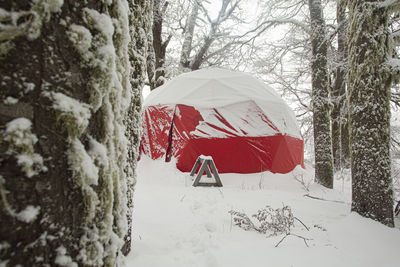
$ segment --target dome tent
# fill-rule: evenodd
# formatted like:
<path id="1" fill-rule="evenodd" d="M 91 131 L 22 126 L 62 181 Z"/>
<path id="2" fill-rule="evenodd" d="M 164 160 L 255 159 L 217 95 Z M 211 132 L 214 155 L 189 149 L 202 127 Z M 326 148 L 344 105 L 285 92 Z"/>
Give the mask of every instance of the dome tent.
<path id="1" fill-rule="evenodd" d="M 142 116 L 143 134 L 141 144 L 141 152 L 153 159 L 164 158 L 168 161 L 174 156 L 177 160 L 177 168 L 184 172 L 190 172 L 198 156 L 203 155 L 212 156 L 220 173 L 254 173 L 268 170 L 275 173 L 288 173 L 297 165 L 303 165 L 303 141 L 293 112 L 275 91 L 260 81 L 247 74 L 221 69 L 213 69 L 204 69 L 180 75 L 162 86 L 152 91 L 145 101 Z"/>

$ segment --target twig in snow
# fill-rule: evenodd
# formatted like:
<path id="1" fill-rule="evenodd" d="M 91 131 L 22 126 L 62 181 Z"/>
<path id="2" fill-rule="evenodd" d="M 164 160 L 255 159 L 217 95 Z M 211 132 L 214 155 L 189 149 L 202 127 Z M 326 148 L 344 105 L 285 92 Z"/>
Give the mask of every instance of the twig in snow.
<path id="1" fill-rule="evenodd" d="M 301 223 L 307 230 L 308 232 L 309 230 L 309 229 L 301 220 L 296 217 L 292 217 Z"/>
<path id="2" fill-rule="evenodd" d="M 181 199 L 180 198 L 180 202 L 184 202 L 183 201 L 186 196 L 187 195 L 183 195 Z"/>
<path id="3" fill-rule="evenodd" d="M 310 194 L 306 194 L 303 196 L 308 197 L 312 199 L 320 200 L 325 201 L 338 203 L 347 204 L 343 201 L 333 200 L 329 200 L 313 196 L 309 195 Z"/>
<path id="4" fill-rule="evenodd" d="M 224 197 L 224 195 L 221 189 L 219 187 L 218 189 L 222 197 L 223 199 Z"/>
<path id="5" fill-rule="evenodd" d="M 231 221 L 230 228 L 230 232 L 232 232 L 233 222 L 233 214 L 231 213 L 230 212 L 231 216 Z"/>
<path id="6" fill-rule="evenodd" d="M 299 238 L 303 239 L 303 240 L 307 247 L 309 247 L 307 242 L 305 241 L 309 240 L 313 240 L 312 239 L 306 238 L 302 236 L 295 234 L 289 233 L 290 235 L 295 236 Z"/>
<path id="7" fill-rule="evenodd" d="M 276 247 L 280 246 L 278 245 L 291 233 L 288 233 L 274 246 Z"/>
<path id="8" fill-rule="evenodd" d="M 307 184 L 304 180 L 304 178 L 302 174 L 300 175 L 296 175 L 295 174 L 294 179 L 300 183 L 305 191 L 309 192 L 309 188 L 311 184 L 311 182 L 310 180 Z M 299 178 L 300 176 L 301 178 L 301 179 Z"/>
<path id="9" fill-rule="evenodd" d="M 278 247 L 280 243 L 282 243 L 285 238 L 290 235 L 303 239 L 304 242 L 307 247 L 309 247 L 308 242 L 307 244 L 307 240 L 311 240 L 313 239 L 306 238 L 302 236 L 295 234 L 291 233 L 287 233 L 275 246 L 276 247 Z"/>

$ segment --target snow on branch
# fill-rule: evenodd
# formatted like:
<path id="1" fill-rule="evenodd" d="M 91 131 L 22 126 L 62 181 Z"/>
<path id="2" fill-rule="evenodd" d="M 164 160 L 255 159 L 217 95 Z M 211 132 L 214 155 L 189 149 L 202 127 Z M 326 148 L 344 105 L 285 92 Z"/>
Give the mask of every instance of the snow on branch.
<path id="1" fill-rule="evenodd" d="M 386 66 L 388 67 L 390 72 L 396 77 L 400 77 L 400 59 L 395 58 L 391 58 L 386 62 Z"/>
<path id="2" fill-rule="evenodd" d="M 398 0 L 388 0 L 381 2 L 375 4 L 380 8 L 385 8 L 389 10 L 389 12 L 394 13 L 400 11 L 400 1 Z"/>
<path id="3" fill-rule="evenodd" d="M 263 33 L 267 30 L 273 27 L 286 24 L 290 24 L 299 27 L 309 35 L 311 35 L 311 31 L 310 27 L 306 24 L 298 20 L 289 18 L 290 19 L 274 19 L 266 20 L 261 23 L 255 28 L 243 34 L 241 37 L 245 37 L 251 33 L 257 32 L 256 37 L 260 36 Z"/>

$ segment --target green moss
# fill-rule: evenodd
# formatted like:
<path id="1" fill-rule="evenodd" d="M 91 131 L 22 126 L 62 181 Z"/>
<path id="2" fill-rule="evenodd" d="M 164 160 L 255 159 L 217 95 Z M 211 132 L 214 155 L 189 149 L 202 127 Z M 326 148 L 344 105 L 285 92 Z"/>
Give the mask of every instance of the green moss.
<path id="1" fill-rule="evenodd" d="M 59 12 L 63 4 L 63 1 L 53 0 L 39 0 L 33 2 L 31 9 L 27 11 L 23 10 L 14 10 L 10 12 L 3 10 L 0 15 L 0 21 L 9 23 L 2 23 L 4 26 L 0 32 L 0 58 L 8 53 L 14 46 L 13 40 L 18 37 L 22 36 L 26 36 L 28 40 L 34 40 L 40 36 L 43 21 L 49 21 L 52 13 Z M 17 23 L 22 21 L 22 23 Z"/>
<path id="2" fill-rule="evenodd" d="M 76 138 L 80 136 L 83 132 L 85 129 L 78 124 L 75 117 L 71 114 L 66 113 L 64 112 L 56 111 L 57 125 L 61 128 L 65 130 L 70 138 Z"/>
<path id="3" fill-rule="evenodd" d="M 7 191 L 5 188 L 5 182 L 4 178 L 0 175 L 0 194 L 1 200 L 3 204 L 4 209 L 8 212 L 9 215 L 14 216 L 15 214 L 15 213 L 8 201 L 7 198 L 6 193 L 7 195 Z"/>

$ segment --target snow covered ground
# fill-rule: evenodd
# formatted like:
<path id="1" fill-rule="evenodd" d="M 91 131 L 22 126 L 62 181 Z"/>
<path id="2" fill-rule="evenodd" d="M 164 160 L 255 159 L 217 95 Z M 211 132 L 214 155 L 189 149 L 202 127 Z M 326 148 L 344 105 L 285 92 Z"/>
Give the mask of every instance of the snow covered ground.
<path id="1" fill-rule="evenodd" d="M 138 181 L 135 194 L 133 249 L 127 260 L 127 266 L 144 267 L 237 267 L 249 266 L 253 267 L 270 266 L 274 267 L 287 266 L 327 267 L 331 266 L 390 267 L 400 266 L 399 248 L 400 244 L 399 223 L 394 230 L 350 212 L 350 203 L 351 199 L 348 174 L 339 175 L 335 182 L 335 190 L 329 190 L 313 183 L 313 168 L 304 169 L 299 168 L 288 174 L 272 174 L 268 172 L 256 174 L 220 174 L 224 188 L 192 187 L 189 176 L 177 170 L 174 163 L 157 162 L 144 157 L 139 161 L 138 174 Z M 250 216 L 267 205 L 277 209 L 287 204 L 291 207 L 293 214 L 309 227 L 309 231 L 300 223 L 296 222 L 291 232 L 308 239 L 307 244 L 300 237 L 288 236 L 275 248 L 284 235 L 269 237 L 254 231 L 246 231 L 233 224 L 229 210 L 244 212 Z M 303 196 L 306 194 L 332 201 L 318 200 Z M 304 183 L 297 181 L 303 179 Z"/>

